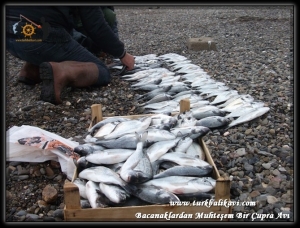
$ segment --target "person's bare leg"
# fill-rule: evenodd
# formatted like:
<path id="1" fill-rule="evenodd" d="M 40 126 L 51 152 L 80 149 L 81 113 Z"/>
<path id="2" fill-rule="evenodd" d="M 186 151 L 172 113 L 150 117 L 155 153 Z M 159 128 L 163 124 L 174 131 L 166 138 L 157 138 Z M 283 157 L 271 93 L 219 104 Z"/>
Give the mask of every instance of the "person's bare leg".
<path id="1" fill-rule="evenodd" d="M 62 103 L 60 95 L 64 87 L 68 86 L 77 87 L 87 87 L 96 84 L 98 78 L 99 72 L 98 68 L 96 64 L 91 62 L 64 61 L 59 63 L 55 62 L 45 62 L 40 65 L 40 76 L 42 80 L 41 94 L 40 98 L 45 101 L 55 104 L 60 104 Z"/>

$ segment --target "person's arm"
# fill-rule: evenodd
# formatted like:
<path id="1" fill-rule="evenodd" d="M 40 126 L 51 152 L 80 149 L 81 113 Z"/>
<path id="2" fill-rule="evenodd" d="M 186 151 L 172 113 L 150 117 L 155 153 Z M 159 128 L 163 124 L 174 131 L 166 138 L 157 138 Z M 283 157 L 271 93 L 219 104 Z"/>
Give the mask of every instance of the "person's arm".
<path id="1" fill-rule="evenodd" d="M 114 56 L 119 58 L 123 64 L 127 66 L 127 70 L 132 70 L 134 67 L 135 61 L 133 56 L 126 52 L 125 48 L 124 43 L 119 40 L 119 39 L 114 33 L 106 21 L 100 7 L 95 7 L 85 6 L 79 8 L 79 12 L 83 25 L 89 36 L 101 50 Z"/>

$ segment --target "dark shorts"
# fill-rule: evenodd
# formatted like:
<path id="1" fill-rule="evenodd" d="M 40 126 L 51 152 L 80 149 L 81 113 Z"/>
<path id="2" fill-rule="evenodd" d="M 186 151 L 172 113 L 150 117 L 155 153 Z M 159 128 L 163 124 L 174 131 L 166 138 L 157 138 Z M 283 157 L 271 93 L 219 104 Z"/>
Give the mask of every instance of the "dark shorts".
<path id="1" fill-rule="evenodd" d="M 72 61 L 87 62 L 91 62 L 95 63 L 98 67 L 99 71 L 99 76 L 97 84 L 94 85 L 97 86 L 107 85 L 111 80 L 111 75 L 109 70 L 103 62 L 76 41 L 65 31 L 57 31 L 50 31 L 49 36 L 44 40 L 38 39 L 38 36 L 33 39 L 28 37 L 25 39 L 21 34 L 18 36 L 11 34 L 7 33 L 6 43 L 6 47 L 9 52 L 16 57 L 24 61 L 29 62 L 35 65 L 39 65 L 43 62 L 53 62 Z"/>

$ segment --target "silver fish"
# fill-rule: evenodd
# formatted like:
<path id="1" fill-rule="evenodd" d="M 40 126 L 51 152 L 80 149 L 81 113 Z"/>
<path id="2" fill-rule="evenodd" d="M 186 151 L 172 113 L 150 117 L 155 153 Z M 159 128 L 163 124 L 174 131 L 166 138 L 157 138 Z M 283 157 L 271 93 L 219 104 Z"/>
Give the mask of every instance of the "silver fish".
<path id="1" fill-rule="evenodd" d="M 179 165 L 181 166 L 175 166 L 157 174 L 153 176 L 153 179 L 155 179 L 170 176 L 186 176 L 203 177 L 208 175 L 212 173 L 213 168 L 211 165 L 200 167 L 187 166 L 183 166 Z"/>
<path id="2" fill-rule="evenodd" d="M 102 195 L 99 195 L 98 191 L 100 191 L 99 185 L 93 181 L 89 180 L 86 184 L 86 190 L 87 198 L 92 208 L 106 207 L 109 205 L 103 202 L 105 200 L 101 199 Z"/>
<path id="3" fill-rule="evenodd" d="M 144 152 L 143 156 L 140 160 L 134 169 L 128 172 L 129 179 L 129 183 L 132 183 L 139 184 L 149 180 L 153 178 L 153 172 L 152 165 L 150 161 L 149 156 Z"/>
<path id="4" fill-rule="evenodd" d="M 73 182 L 73 184 L 74 184 L 78 187 L 80 196 L 85 199 L 87 199 L 86 188 L 86 183 L 87 181 L 83 179 L 77 178 L 75 178 Z"/>
<path id="5" fill-rule="evenodd" d="M 167 101 L 163 101 L 155 103 L 148 104 L 143 107 L 145 109 L 161 109 L 167 106 L 171 106 L 175 105 L 175 106 L 179 104 L 179 102 L 177 101 L 169 100 L 165 100 Z"/>
<path id="6" fill-rule="evenodd" d="M 159 129 L 149 129 L 148 127 L 147 132 L 147 139 L 146 139 L 148 143 L 152 143 L 160 141 L 171 140 L 176 138 L 176 135 L 175 135 L 171 132 L 167 130 Z"/>
<path id="7" fill-rule="evenodd" d="M 112 202 L 116 204 L 120 204 L 127 200 L 125 199 L 131 195 L 124 190 L 124 189 L 117 185 L 107 184 L 100 182 L 99 185 L 99 187 L 102 193 Z"/>
<path id="8" fill-rule="evenodd" d="M 199 134 L 199 136 L 203 136 L 207 134 L 210 130 L 210 129 L 204 126 L 187 126 L 185 127 L 176 127 L 171 129 L 170 131 L 177 136 L 181 136 L 182 137 L 187 136 L 191 136 L 193 134 Z"/>
<path id="9" fill-rule="evenodd" d="M 166 114 L 162 113 L 158 114 L 155 114 L 150 117 L 152 118 L 150 126 L 155 125 L 169 123 L 171 123 L 175 125 L 177 123 L 177 119 L 175 117 L 171 116 L 171 113 Z"/>
<path id="10" fill-rule="evenodd" d="M 192 113 L 194 118 L 199 119 L 197 120 L 210 116 L 225 116 L 226 112 L 221 110 L 217 107 L 213 105 L 209 105 L 205 106 L 194 109 L 191 110 Z"/>
<path id="11" fill-rule="evenodd" d="M 154 97 L 148 101 L 138 105 L 140 106 L 144 106 L 150 104 L 156 103 L 164 101 L 167 101 L 172 99 L 172 96 L 166 93 L 162 93 L 164 94 L 159 94 Z"/>
<path id="12" fill-rule="evenodd" d="M 140 120 L 135 119 L 128 121 L 121 122 L 121 123 L 117 125 L 113 132 L 108 135 L 104 136 L 104 139 L 114 139 L 122 136 L 126 134 L 133 133 L 135 132 L 140 133 L 146 130 L 149 126 L 151 122 L 151 117 L 145 117 L 141 119 L 138 119 Z"/>
<path id="13" fill-rule="evenodd" d="M 148 91 L 152 91 L 156 89 L 159 89 L 161 85 L 159 84 L 154 84 L 151 83 L 137 87 L 134 87 L 131 89 L 136 90 L 141 90 Z"/>
<path id="14" fill-rule="evenodd" d="M 100 139 L 107 135 L 111 133 L 120 122 L 109 122 L 111 123 L 107 123 L 101 127 L 100 128 L 94 135 L 95 138 Z"/>
<path id="15" fill-rule="evenodd" d="M 178 152 L 185 153 L 187 150 L 191 145 L 193 143 L 193 139 L 192 139 L 189 137 L 184 137 L 180 139 L 177 144 L 172 150 L 174 152 Z"/>
<path id="16" fill-rule="evenodd" d="M 145 186 L 140 185 L 138 186 L 137 186 L 133 194 L 135 196 L 141 199 L 142 200 L 152 204 L 166 204 L 171 202 L 169 201 L 178 202 L 180 201 L 178 197 L 173 193 L 159 187 L 149 185 L 145 185 Z"/>
<path id="17" fill-rule="evenodd" d="M 197 158 L 201 160 L 205 160 L 206 158 L 205 153 L 202 148 L 199 144 L 200 143 L 193 142 L 190 146 L 186 151 L 185 153 L 190 156 Z"/>
<path id="18" fill-rule="evenodd" d="M 96 164 L 114 164 L 125 161 L 134 151 L 133 149 L 127 149 L 121 148 L 119 149 L 106 149 L 99 153 L 95 153 L 87 155 L 86 158 L 87 161 Z"/>
<path id="19" fill-rule="evenodd" d="M 105 148 L 99 145 L 96 145 L 88 143 L 84 143 L 84 144 L 79 145 L 74 148 L 74 152 L 78 153 L 81 156 L 85 156 L 94 152 L 94 151 L 101 150 L 105 149 Z"/>
<path id="20" fill-rule="evenodd" d="M 169 86 L 163 86 L 147 93 L 142 95 L 142 96 L 138 98 L 138 100 L 142 100 L 144 99 L 149 100 L 153 98 L 159 94 L 166 92 L 168 92 L 172 87 L 172 85 L 167 85 Z"/>
<path id="21" fill-rule="evenodd" d="M 146 152 L 148 155 L 151 163 L 155 161 L 160 158 L 160 157 L 166 153 L 172 148 L 176 146 L 178 142 L 181 138 L 177 138 L 169 140 L 159 141 L 153 144 L 146 149 Z"/>
<path id="22" fill-rule="evenodd" d="M 95 182 L 101 182 L 109 184 L 115 184 L 120 186 L 124 188 L 126 188 L 127 183 L 122 180 L 117 173 L 116 173 L 110 169 L 104 166 L 99 165 L 99 166 L 92 167 L 85 169 L 78 174 L 78 177 L 81 178 Z"/>
<path id="23" fill-rule="evenodd" d="M 136 149 L 137 143 L 135 133 L 131 133 L 122 136 L 116 139 L 98 140 L 94 143 L 100 145 L 101 145 L 107 148 L 114 149 L 124 148 L 125 149 Z"/>
<path id="24" fill-rule="evenodd" d="M 201 192 L 208 192 L 214 189 L 216 184 L 216 180 L 210 177 L 197 177 L 177 176 L 170 176 L 166 177 L 160 178 L 150 180 L 140 185 L 145 186 L 155 186 L 166 190 L 171 192 L 175 194 L 183 194 Z"/>
<path id="25" fill-rule="evenodd" d="M 261 107 L 249 113 L 247 113 L 239 117 L 235 120 L 232 121 L 228 126 L 228 128 L 232 127 L 236 125 L 250 121 L 263 115 L 269 111 L 271 109 L 268 107 Z"/>
<path id="26" fill-rule="evenodd" d="M 176 163 L 179 165 L 184 166 L 189 166 L 200 167 L 209 166 L 211 165 L 207 162 L 203 160 L 198 159 L 189 155 L 185 153 L 175 152 L 169 152 L 171 153 L 166 153 L 159 158 L 159 160 L 175 162 Z"/>
<path id="27" fill-rule="evenodd" d="M 220 116 L 210 116 L 197 120 L 195 125 L 198 126 L 203 126 L 207 127 L 211 129 L 214 129 L 223 127 L 227 126 L 230 122 L 230 120 L 228 118 Z"/>
<path id="28" fill-rule="evenodd" d="M 136 133 L 136 136 L 138 141 L 136 149 L 127 159 L 123 165 L 120 171 L 120 177 L 125 181 L 129 183 L 134 182 L 132 181 L 137 181 L 136 178 L 141 178 L 142 178 L 143 174 L 144 173 L 140 173 L 138 174 L 137 172 L 133 171 L 138 164 L 141 160 L 144 157 L 149 158 L 146 156 L 148 156 L 143 149 L 145 141 L 146 141 L 147 137 L 147 132 L 145 132 L 141 134 L 140 135 Z M 135 175 L 135 174 L 140 175 L 137 177 Z"/>
<path id="29" fill-rule="evenodd" d="M 94 133 L 94 132 L 107 123 L 112 122 L 121 122 L 130 120 L 129 118 L 119 117 L 111 117 L 107 118 L 99 122 L 93 126 L 88 130 L 88 133 L 92 135 L 93 137 Z"/>
<path id="30" fill-rule="evenodd" d="M 139 86 L 143 86 L 149 83 L 157 85 L 161 83 L 162 79 L 161 77 L 159 78 L 147 78 L 143 80 L 141 80 L 137 83 L 131 85 L 131 87 L 136 88 L 141 87 Z"/>

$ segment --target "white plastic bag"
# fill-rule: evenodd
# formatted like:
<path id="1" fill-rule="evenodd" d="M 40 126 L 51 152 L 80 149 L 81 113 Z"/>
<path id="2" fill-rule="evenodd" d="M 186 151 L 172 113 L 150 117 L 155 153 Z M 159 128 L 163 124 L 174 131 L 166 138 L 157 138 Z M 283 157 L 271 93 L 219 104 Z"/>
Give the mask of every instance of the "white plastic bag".
<path id="1" fill-rule="evenodd" d="M 62 171 L 66 174 L 68 179 L 72 179 L 75 169 L 75 165 L 72 158 L 65 153 L 55 148 L 48 147 L 49 143 L 54 141 L 59 142 L 66 146 L 71 148 L 75 148 L 79 143 L 64 138 L 55 134 L 39 128 L 31 126 L 26 125 L 22 125 L 21 127 L 14 126 L 7 131 L 7 140 L 6 160 L 9 161 L 32 162 L 43 162 L 49 160 L 59 161 Z M 41 138 L 40 143 L 37 143 L 25 145 L 20 144 L 18 140 L 26 138 L 32 138 L 34 137 Z"/>

